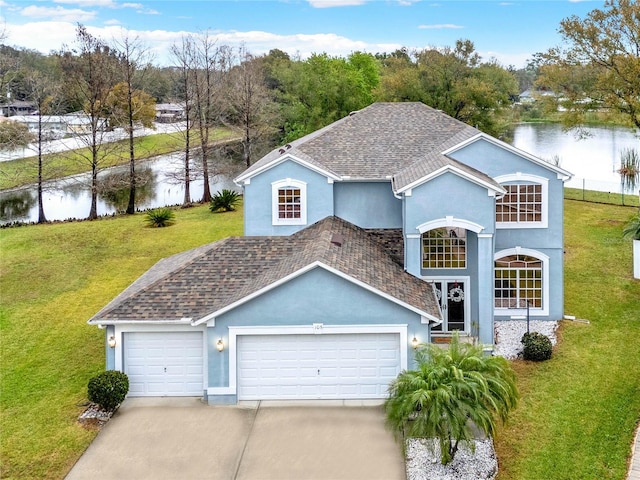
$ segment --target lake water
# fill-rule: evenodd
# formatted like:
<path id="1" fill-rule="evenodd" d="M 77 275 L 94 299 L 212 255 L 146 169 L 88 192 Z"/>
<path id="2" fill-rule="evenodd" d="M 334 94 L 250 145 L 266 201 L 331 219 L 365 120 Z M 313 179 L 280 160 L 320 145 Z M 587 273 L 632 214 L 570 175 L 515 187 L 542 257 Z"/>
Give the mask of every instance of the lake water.
<path id="1" fill-rule="evenodd" d="M 588 136 L 580 140 L 573 132 L 563 132 L 561 126 L 554 124 L 523 124 L 516 126 L 512 144 L 518 148 L 544 159 L 551 160 L 555 157 L 560 158 L 560 166 L 575 176 L 565 185 L 573 187 L 612 192 L 620 192 L 620 177 L 617 171 L 620 164 L 620 154 L 626 148 L 640 149 L 640 140 L 631 130 L 613 127 L 591 127 L 584 129 Z M 137 208 L 142 209 L 181 204 L 184 198 L 184 183 L 178 179 L 182 169 L 181 154 L 163 156 L 137 164 L 136 171 L 140 173 L 143 185 L 137 189 Z M 44 194 L 44 209 L 48 220 L 82 219 L 88 217 L 90 202 L 89 175 L 79 175 L 74 177 L 49 183 Z M 0 223 L 21 222 L 36 222 L 38 213 L 36 188 L 32 186 L 10 191 L 0 192 Z M 98 197 L 98 216 L 125 210 L 128 199 L 128 190 L 126 186 L 128 166 L 103 171 L 100 175 L 100 182 L 103 187 Z M 225 188 L 237 189 L 231 179 L 242 170 L 242 165 L 236 164 L 235 171 L 228 171 L 213 178 L 211 184 L 212 193 Z M 201 179 L 192 181 L 190 189 L 192 201 L 201 199 L 204 184 Z"/>
<path id="2" fill-rule="evenodd" d="M 619 172 L 620 164 L 620 157 L 623 150 L 631 148 L 640 150 L 640 138 L 632 130 L 616 127 L 588 127 L 583 130 L 588 135 L 583 138 L 578 138 L 575 132 L 564 132 L 559 124 L 521 124 L 516 127 L 512 144 L 516 147 L 543 159 L 550 161 L 556 157 L 560 159 L 560 167 L 572 173 L 574 177 L 564 185 L 571 187 L 610 192 L 620 192 L 621 185 Z"/>
<path id="3" fill-rule="evenodd" d="M 136 169 L 139 179 L 136 191 L 136 208 L 141 210 L 184 203 L 184 191 L 182 154 L 171 154 L 136 163 Z M 47 183 L 43 196 L 44 209 L 47 220 L 83 219 L 88 216 L 91 202 L 90 175 L 83 174 Z M 125 210 L 128 204 L 129 190 L 127 186 L 129 166 L 121 166 L 103 170 L 98 177 L 100 188 L 97 205 L 98 216 L 102 216 Z M 37 190 L 35 186 L 0 192 L 0 223 L 21 222 L 36 222 L 38 217 Z M 225 173 L 216 175 L 211 178 L 210 187 L 212 194 L 223 189 L 238 190 L 232 179 L 242 170 L 239 164 L 231 174 Z M 201 177 L 190 182 L 190 194 L 192 202 L 201 199 L 203 192 L 203 181 Z M 193 161 L 192 170 L 201 161 Z"/>

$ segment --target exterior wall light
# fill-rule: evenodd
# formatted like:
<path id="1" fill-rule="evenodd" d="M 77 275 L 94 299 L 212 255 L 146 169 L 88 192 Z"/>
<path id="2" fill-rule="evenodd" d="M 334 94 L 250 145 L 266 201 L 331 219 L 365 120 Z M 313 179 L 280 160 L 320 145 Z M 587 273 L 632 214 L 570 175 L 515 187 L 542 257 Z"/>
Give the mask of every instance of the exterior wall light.
<path id="1" fill-rule="evenodd" d="M 413 349 L 417 349 L 419 345 L 419 343 L 418 339 L 414 336 L 412 340 L 411 339 L 411 344 Z"/>
<path id="2" fill-rule="evenodd" d="M 116 344 L 116 340 L 115 336 L 111 335 L 108 340 L 108 346 L 111 348 L 115 348 Z"/>
<path id="3" fill-rule="evenodd" d="M 221 338 L 217 340 L 216 347 L 219 352 L 222 352 L 224 349 L 224 345 L 222 340 Z"/>

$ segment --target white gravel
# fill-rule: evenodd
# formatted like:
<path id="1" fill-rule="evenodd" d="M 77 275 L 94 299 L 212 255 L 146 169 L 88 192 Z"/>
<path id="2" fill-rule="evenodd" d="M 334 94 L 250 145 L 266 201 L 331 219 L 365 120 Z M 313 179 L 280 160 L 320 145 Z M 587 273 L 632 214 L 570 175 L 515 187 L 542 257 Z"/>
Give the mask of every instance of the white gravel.
<path id="1" fill-rule="evenodd" d="M 472 452 L 469 446 L 461 444 L 452 462 L 447 465 L 442 465 L 440 459 L 440 448 L 438 442 L 433 439 L 408 439 L 406 447 L 406 464 L 407 480 L 493 480 L 498 472 L 498 464 L 492 440 L 488 438 L 475 440 L 475 452 Z"/>
<path id="2" fill-rule="evenodd" d="M 527 330 L 527 324 L 526 320 L 515 320 L 511 321 L 495 321 L 495 334 L 496 342 L 494 351 L 494 355 L 499 355 L 509 359 L 514 359 L 522 356 L 523 348 L 521 341 L 522 337 Z M 546 321 L 532 320 L 529 322 L 530 328 L 530 332 L 538 332 L 550 338 L 552 345 L 556 345 L 556 337 L 555 333 L 558 326 L 558 321 Z"/>

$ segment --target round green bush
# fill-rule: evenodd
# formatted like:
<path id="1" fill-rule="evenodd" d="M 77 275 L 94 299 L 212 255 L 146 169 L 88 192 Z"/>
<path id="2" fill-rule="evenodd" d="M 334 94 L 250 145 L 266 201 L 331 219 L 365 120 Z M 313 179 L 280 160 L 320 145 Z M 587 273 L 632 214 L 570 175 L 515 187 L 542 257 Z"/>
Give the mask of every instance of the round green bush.
<path id="1" fill-rule="evenodd" d="M 552 341 L 546 336 L 537 332 L 532 332 L 530 333 L 525 333 L 522 338 L 521 342 L 524 346 L 523 355 L 524 360 L 538 361 L 542 361 L 550 359 L 552 354 Z"/>
<path id="2" fill-rule="evenodd" d="M 113 370 L 109 370 L 101 373 L 90 379 L 88 385 L 88 397 L 90 401 L 100 405 L 100 407 L 106 410 L 112 411 L 124 400 L 129 388 L 129 382 L 128 377 L 125 373 Z"/>

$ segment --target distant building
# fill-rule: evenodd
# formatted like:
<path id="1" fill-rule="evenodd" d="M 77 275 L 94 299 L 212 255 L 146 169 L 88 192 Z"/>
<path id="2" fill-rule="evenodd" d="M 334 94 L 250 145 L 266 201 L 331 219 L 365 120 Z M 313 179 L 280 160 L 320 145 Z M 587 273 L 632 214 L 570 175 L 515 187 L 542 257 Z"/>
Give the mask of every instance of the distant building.
<path id="1" fill-rule="evenodd" d="M 32 102 L 19 100 L 14 100 L 0 104 L 0 115 L 6 117 L 18 115 L 28 115 L 34 113 L 36 109 L 36 105 Z"/>
<path id="2" fill-rule="evenodd" d="M 155 117 L 155 121 L 159 123 L 172 123 L 184 120 L 185 118 L 185 107 L 183 104 L 171 103 L 163 103 L 161 104 L 156 104 L 155 108 L 156 112 Z"/>
<path id="3" fill-rule="evenodd" d="M 39 122 L 41 119 L 43 135 L 47 140 L 63 138 L 68 135 L 89 134 L 91 130 L 91 120 L 84 112 L 64 115 L 42 115 L 41 118 L 37 115 L 18 115 L 12 116 L 12 120 L 26 124 L 32 133 L 37 134 L 39 127 Z M 100 129 L 106 126 L 106 119 L 100 119 L 99 124 Z"/>

